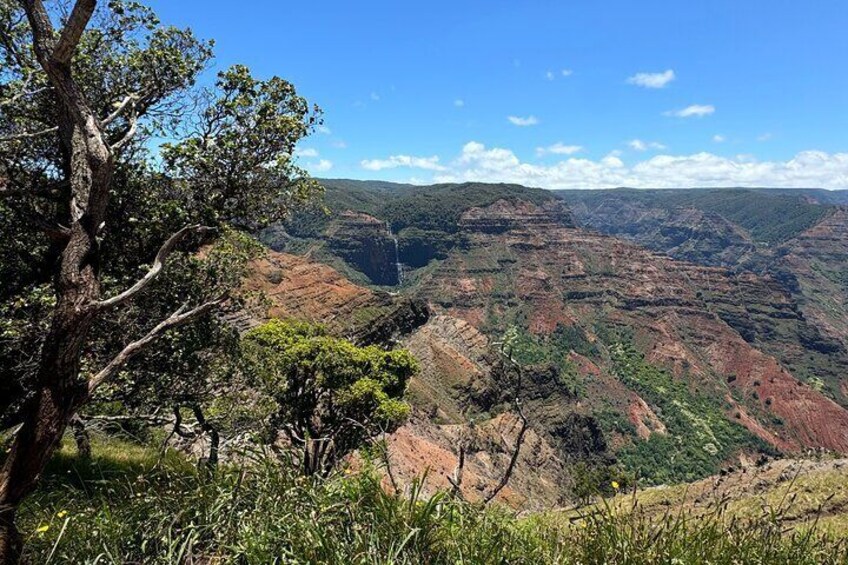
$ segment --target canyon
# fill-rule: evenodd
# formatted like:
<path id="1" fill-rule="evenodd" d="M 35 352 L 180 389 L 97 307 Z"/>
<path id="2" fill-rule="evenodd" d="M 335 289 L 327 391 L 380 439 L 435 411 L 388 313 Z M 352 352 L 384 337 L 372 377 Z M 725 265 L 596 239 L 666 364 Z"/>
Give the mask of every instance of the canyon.
<path id="1" fill-rule="evenodd" d="M 848 453 L 848 352 L 844 319 L 846 211 L 838 205 L 804 209 L 788 235 L 752 230 L 703 205 L 668 209 L 615 199 L 592 206 L 542 191 L 509 185 L 460 185 L 452 193 L 468 205 L 454 214 L 452 223 L 431 221 L 427 203 L 416 202 L 416 187 L 376 188 L 374 200 L 332 207 L 352 185 L 337 189 L 327 180 L 330 215 L 305 235 L 302 228 L 282 226 L 264 236 L 272 250 L 257 265 L 248 283 L 271 297 L 270 315 L 324 321 L 342 336 L 408 348 L 422 364 L 407 393 L 415 411 L 411 421 L 387 439 L 395 473 L 408 482 L 425 468 L 432 488 L 447 488 L 457 464 L 459 442 L 467 446 L 463 493 L 472 500 L 496 483 L 508 465 L 520 426 L 506 387 L 499 375 L 499 348 L 509 334 L 512 354 L 523 367 L 522 401 L 530 426 L 511 481 L 499 496 L 517 507 L 546 507 L 574 497 L 577 467 L 601 476 L 614 470 L 636 473 L 647 483 L 692 481 L 745 461 L 813 450 Z M 397 214 L 413 201 L 419 209 Z M 367 182 L 355 187 L 368 195 Z"/>

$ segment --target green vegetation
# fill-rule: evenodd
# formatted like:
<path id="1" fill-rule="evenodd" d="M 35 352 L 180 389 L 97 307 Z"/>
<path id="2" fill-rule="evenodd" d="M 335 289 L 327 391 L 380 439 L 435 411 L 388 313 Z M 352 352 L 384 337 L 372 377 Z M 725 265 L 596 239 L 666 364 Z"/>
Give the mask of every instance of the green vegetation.
<path id="1" fill-rule="evenodd" d="M 649 404 L 656 406 L 667 429 L 667 434 L 654 433 L 645 441 L 637 441 L 616 453 L 624 468 L 650 483 L 659 483 L 692 481 L 718 472 L 722 464 L 740 450 L 759 451 L 767 450 L 767 446 L 744 428 L 728 420 L 718 399 L 695 393 L 683 382 L 676 380 L 672 375 L 647 363 L 638 351 L 628 344 L 618 343 L 610 348 L 616 376 L 626 385 L 639 393 Z"/>
<path id="2" fill-rule="evenodd" d="M 271 399 L 270 431 L 274 440 L 277 433 L 283 432 L 287 441 L 301 451 L 300 464 L 307 475 L 330 473 L 340 460 L 364 444 L 367 439 L 380 433 L 393 431 L 408 418 L 410 407 L 402 399 L 409 379 L 417 370 L 416 360 L 405 350 L 386 351 L 375 346 L 358 347 L 347 341 L 329 336 L 322 326 L 273 320 L 248 332 L 243 339 L 242 348 L 247 379 L 258 391 Z"/>
<path id="3" fill-rule="evenodd" d="M 820 220 L 828 211 L 828 206 L 809 203 L 802 194 L 789 191 L 771 191 L 752 189 L 723 189 L 651 190 L 618 189 L 599 191 L 556 191 L 567 202 L 584 202 L 591 206 L 612 200 L 636 203 L 649 207 L 669 210 L 681 207 L 691 207 L 718 214 L 730 221 L 745 228 L 756 242 L 763 242 L 773 245 L 794 237 Z"/>
<path id="4" fill-rule="evenodd" d="M 367 213 L 389 223 L 393 231 L 397 232 L 409 228 L 439 233 L 437 240 L 457 231 L 457 222 L 464 211 L 471 207 L 486 206 L 501 199 L 514 200 L 521 199 L 539 204 L 554 198 L 549 191 L 510 184 L 462 183 L 424 186 L 406 185 L 374 181 L 330 180 L 319 181 L 325 190 L 324 201 L 321 206 L 314 206 L 295 215 L 288 223 L 289 232 L 299 237 L 318 237 L 336 214 L 348 210 Z"/>
<path id="5" fill-rule="evenodd" d="M 595 565 L 607 563 L 650 564 L 663 563 L 762 564 L 838 564 L 848 559 L 846 540 L 812 529 L 785 531 L 785 511 L 742 518 L 723 513 L 719 505 L 697 513 L 672 505 L 658 515 L 634 511 L 628 495 L 577 511 L 520 518 L 505 510 L 466 503 L 441 494 L 427 498 L 419 481 L 403 496 L 387 492 L 372 466 L 356 473 L 324 479 L 307 479 L 258 453 L 244 454 L 250 465 L 239 467 L 224 466 L 214 474 L 194 469 L 174 453 L 157 466 L 155 451 L 124 441 L 95 441 L 93 459 L 84 463 L 68 450 L 61 452 L 50 467 L 42 487 L 21 509 L 21 528 L 28 540 L 26 557 L 33 563 L 117 564 L 122 563 L 176 564 L 196 562 L 245 563 L 457 564 L 548 563 Z"/>

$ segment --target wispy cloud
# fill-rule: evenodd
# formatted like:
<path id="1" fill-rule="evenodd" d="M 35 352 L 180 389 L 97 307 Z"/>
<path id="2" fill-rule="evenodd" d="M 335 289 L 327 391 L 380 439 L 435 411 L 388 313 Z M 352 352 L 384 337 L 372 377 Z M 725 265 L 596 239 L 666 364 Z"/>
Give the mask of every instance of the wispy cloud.
<path id="1" fill-rule="evenodd" d="M 664 115 L 668 116 L 684 118 L 695 117 L 702 117 L 710 115 L 714 113 L 716 109 L 713 105 L 704 105 L 694 104 L 682 109 L 664 112 Z"/>
<path id="2" fill-rule="evenodd" d="M 546 147 L 537 147 L 536 150 L 537 155 L 553 154 L 558 155 L 571 155 L 583 151 L 583 147 L 579 145 L 568 145 L 558 142 Z"/>
<path id="3" fill-rule="evenodd" d="M 769 132 L 762 134 L 757 137 L 757 140 L 761 142 L 769 141 L 773 136 L 773 134 Z"/>
<path id="4" fill-rule="evenodd" d="M 644 152 L 650 149 L 657 150 L 663 150 L 668 149 L 666 145 L 655 141 L 651 142 L 647 142 L 639 139 L 634 139 L 626 143 L 630 148 L 636 151 Z"/>
<path id="5" fill-rule="evenodd" d="M 559 76 L 564 77 L 568 77 L 573 74 L 573 70 L 569 69 L 563 69 L 558 72 L 551 70 L 546 71 L 545 78 L 549 81 L 553 81 Z"/>
<path id="6" fill-rule="evenodd" d="M 360 164 L 363 169 L 374 171 L 379 171 L 387 169 L 401 168 L 413 168 L 436 171 L 443 171 L 447 169 L 444 166 L 440 165 L 438 156 L 426 157 L 420 157 L 405 155 L 395 155 L 384 159 L 379 159 L 363 160 Z"/>
<path id="7" fill-rule="evenodd" d="M 725 136 L 720 134 L 717 134 L 713 136 L 712 140 L 716 143 L 722 143 L 726 141 L 726 137 Z"/>
<path id="8" fill-rule="evenodd" d="M 653 89 L 659 89 L 664 88 L 676 78 L 675 72 L 670 69 L 663 72 L 657 73 L 638 73 L 628 78 L 627 83 L 646 88 Z"/>
<path id="9" fill-rule="evenodd" d="M 526 117 L 511 116 L 507 117 L 508 121 L 514 125 L 522 127 L 537 125 L 539 121 L 535 116 L 531 115 Z"/>
<path id="10" fill-rule="evenodd" d="M 328 135 L 332 133 L 331 129 L 327 126 L 322 124 L 317 127 L 316 131 L 321 134 Z"/>
<path id="11" fill-rule="evenodd" d="M 455 107 L 456 107 L 460 108 L 465 106 L 465 103 L 463 99 L 455 99 L 453 103 Z"/>
<path id="12" fill-rule="evenodd" d="M 371 100 L 376 102 L 380 100 L 380 96 L 379 94 L 375 92 L 371 92 L 370 97 Z"/>

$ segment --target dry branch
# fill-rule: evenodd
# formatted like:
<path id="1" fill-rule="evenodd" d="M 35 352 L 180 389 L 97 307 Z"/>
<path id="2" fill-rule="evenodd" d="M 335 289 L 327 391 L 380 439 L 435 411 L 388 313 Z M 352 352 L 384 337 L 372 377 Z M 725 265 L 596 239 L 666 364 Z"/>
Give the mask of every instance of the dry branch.
<path id="1" fill-rule="evenodd" d="M 153 264 L 144 276 L 131 287 L 123 292 L 108 299 L 97 302 L 94 306 L 98 309 L 104 309 L 119 305 L 130 300 L 140 292 L 154 280 L 162 270 L 167 259 L 178 243 L 184 239 L 189 233 L 204 234 L 214 231 L 214 228 L 198 225 L 194 225 L 184 227 L 174 234 L 161 246 L 154 260 Z"/>
<path id="2" fill-rule="evenodd" d="M 203 304 L 187 311 L 184 305 L 152 329 L 143 337 L 129 344 L 120 352 L 100 371 L 91 378 L 88 383 L 88 390 L 89 396 L 102 384 L 117 373 L 123 365 L 156 340 L 169 329 L 185 324 L 207 313 L 221 305 L 226 300 L 222 297 Z"/>

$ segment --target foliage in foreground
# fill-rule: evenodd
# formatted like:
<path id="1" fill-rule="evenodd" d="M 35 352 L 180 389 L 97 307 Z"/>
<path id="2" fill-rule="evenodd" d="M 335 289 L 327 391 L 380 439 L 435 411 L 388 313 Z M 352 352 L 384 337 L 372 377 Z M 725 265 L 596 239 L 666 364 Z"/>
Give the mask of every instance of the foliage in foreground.
<path id="1" fill-rule="evenodd" d="M 621 511 L 619 504 L 602 505 L 592 513 L 567 518 L 563 513 L 520 519 L 502 509 L 480 507 L 439 495 L 426 499 L 417 485 L 401 497 L 386 493 L 376 473 L 369 471 L 325 480 L 303 478 L 295 470 L 255 455 L 243 468 L 223 467 L 214 475 L 194 470 L 178 457 L 168 457 L 160 469 L 154 469 L 155 453 L 137 446 L 111 443 L 96 445 L 93 462 L 85 464 L 66 454 L 59 457 L 42 489 L 26 505 L 21 515 L 23 530 L 29 533 L 28 555 L 34 563 L 193 563 L 583 563 L 699 563 L 794 564 L 844 563 L 848 557 L 846 543 L 810 530 L 786 533 L 779 512 L 746 521 L 726 517 L 719 511 L 698 517 L 673 511 L 659 519 L 648 519 L 636 512 Z"/>

